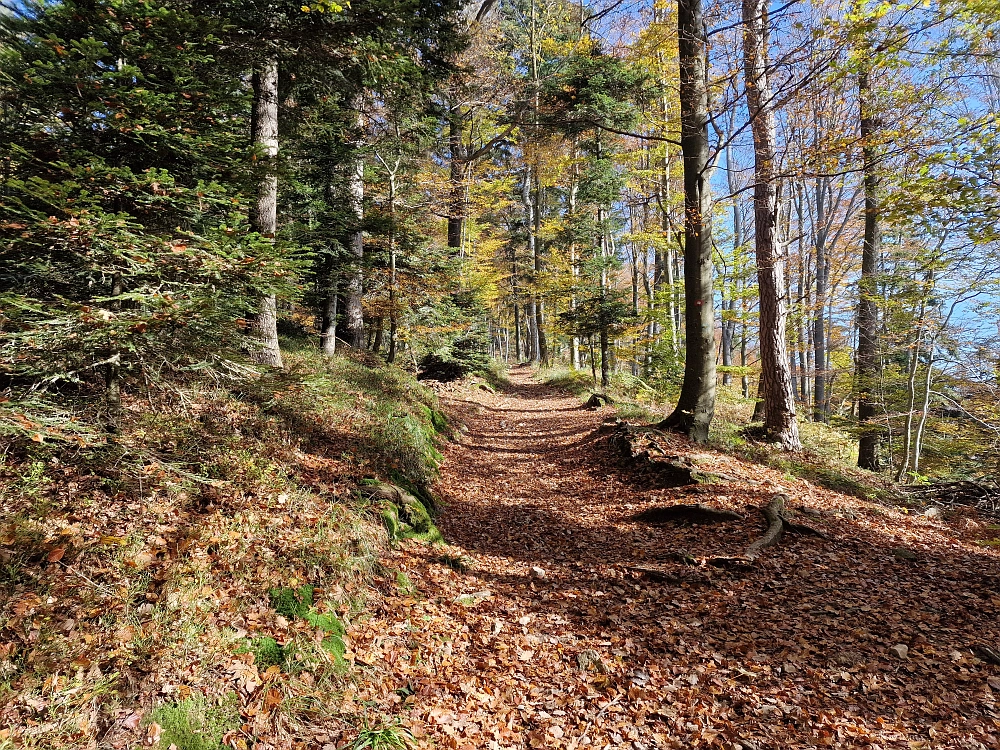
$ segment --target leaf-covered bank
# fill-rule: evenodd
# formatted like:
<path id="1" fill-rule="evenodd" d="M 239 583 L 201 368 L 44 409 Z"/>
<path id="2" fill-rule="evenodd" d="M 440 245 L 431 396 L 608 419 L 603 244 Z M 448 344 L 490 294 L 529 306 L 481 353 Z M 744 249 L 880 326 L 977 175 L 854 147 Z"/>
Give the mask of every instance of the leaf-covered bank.
<path id="1" fill-rule="evenodd" d="M 286 341 L 287 371 L 218 387 L 190 384 L 148 398 L 125 396 L 118 433 L 87 449 L 20 439 L 5 442 L 0 477 L 3 516 L 0 543 L 0 747 L 134 747 L 143 742 L 164 748 L 279 747 L 331 728 L 340 733 L 367 720 L 362 713 L 342 712 L 338 695 L 354 679 L 343 659 L 350 628 L 380 585 L 398 586 L 394 573 L 383 568 L 377 556 L 390 542 L 380 517 L 390 506 L 358 490 L 376 479 L 395 481 L 422 493 L 435 472 L 444 422 L 433 394 L 400 369 L 357 357 L 330 359 Z"/>

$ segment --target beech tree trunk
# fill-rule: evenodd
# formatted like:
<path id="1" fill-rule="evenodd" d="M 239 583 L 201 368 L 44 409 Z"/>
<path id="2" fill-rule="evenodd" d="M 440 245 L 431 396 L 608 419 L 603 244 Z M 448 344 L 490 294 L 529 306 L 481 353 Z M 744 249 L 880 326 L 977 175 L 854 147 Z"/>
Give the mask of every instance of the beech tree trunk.
<path id="1" fill-rule="evenodd" d="M 511 292 L 514 322 L 515 360 L 519 365 L 522 359 L 522 344 L 521 331 L 522 325 L 520 315 L 520 302 L 517 255 L 517 248 L 513 242 L 510 246 L 511 256 Z"/>
<path id="2" fill-rule="evenodd" d="M 784 284 L 785 250 L 778 230 L 779 202 L 774 164 L 776 135 L 775 117 L 767 71 L 768 17 L 766 0 L 743 0 L 744 36 L 743 40 L 747 101 L 754 143 L 755 163 L 754 205 L 755 217 L 755 240 L 760 306 L 760 343 L 764 397 L 765 427 L 770 437 L 786 450 L 797 450 L 801 448 L 796 417 L 795 396 L 786 343 L 786 292 Z"/>
<path id="3" fill-rule="evenodd" d="M 533 215 L 532 241 L 533 265 L 536 286 L 544 271 L 540 243 L 543 199 L 543 190 L 539 167 L 537 163 L 533 173 L 534 183 L 532 217 Z M 548 366 L 549 362 L 548 348 L 544 330 L 544 301 L 536 297 L 535 316 L 535 335 L 536 361 L 544 366 Z"/>
<path id="4" fill-rule="evenodd" d="M 364 216 L 364 162 L 357 154 L 353 163 L 349 166 L 348 181 L 348 191 L 349 207 L 353 216 L 354 224 L 348 237 L 348 248 L 351 264 L 348 274 L 345 292 L 345 341 L 354 349 L 365 349 L 366 341 L 363 313 L 364 261 L 364 236 L 362 224 Z M 360 109 L 360 93 L 355 97 L 355 108 Z M 360 111 L 357 116 L 360 122 Z"/>
<path id="5" fill-rule="evenodd" d="M 681 393 L 675 410 L 661 423 L 662 427 L 678 430 L 696 442 L 706 442 L 714 412 L 716 393 L 712 243 L 712 214 L 709 166 L 707 63 L 707 34 L 703 19 L 702 0 L 678 0 L 678 40 L 680 80 L 681 138 L 684 167 L 685 215 L 684 265 L 686 356 Z"/>
<path id="6" fill-rule="evenodd" d="M 270 58 L 253 74 L 252 83 L 253 90 L 252 139 L 265 168 L 259 184 L 257 197 L 252 205 L 249 218 L 251 230 L 272 239 L 276 236 L 277 222 L 277 201 L 278 183 L 276 171 L 276 162 L 279 148 L 278 133 L 278 63 L 276 58 Z M 276 298 L 274 294 L 267 294 L 261 298 L 258 311 L 250 322 L 249 331 L 253 340 L 249 352 L 250 359 L 257 364 L 278 368 L 284 367 L 278 342 Z"/>
<path id="7" fill-rule="evenodd" d="M 880 470 L 882 463 L 880 453 L 883 429 L 875 422 L 878 415 L 876 394 L 879 371 L 878 340 L 877 274 L 881 243 L 880 210 L 878 199 L 879 180 L 876 171 L 876 149 L 873 141 L 878 125 L 874 117 L 869 72 L 866 68 L 859 75 L 860 134 L 862 142 L 864 197 L 864 233 L 861 276 L 859 281 L 858 340 L 856 363 L 858 402 L 859 438 L 858 467 L 873 471 Z"/>
<path id="8" fill-rule="evenodd" d="M 817 229 L 815 235 L 815 317 L 813 323 L 814 365 L 815 369 L 814 388 L 814 419 L 818 422 L 827 422 L 829 418 L 826 389 L 827 375 L 826 329 L 824 315 L 827 302 L 827 288 L 830 268 L 826 251 L 827 227 L 825 193 L 825 181 L 817 180 L 815 200 Z"/>

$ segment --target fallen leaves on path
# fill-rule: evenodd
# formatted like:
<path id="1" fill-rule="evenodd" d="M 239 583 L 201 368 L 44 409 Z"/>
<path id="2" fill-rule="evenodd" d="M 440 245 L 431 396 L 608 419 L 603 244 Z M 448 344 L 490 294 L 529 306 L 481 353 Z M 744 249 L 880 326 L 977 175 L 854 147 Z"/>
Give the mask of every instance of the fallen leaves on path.
<path id="1" fill-rule="evenodd" d="M 977 658 L 970 649 L 975 643 L 1000 644 L 1000 559 L 996 551 L 975 547 L 957 528 L 828 491 L 755 464 L 699 448 L 698 461 L 731 479 L 717 486 L 658 488 L 655 478 L 620 467 L 598 428 L 611 411 L 584 412 L 576 399 L 535 384 L 524 371 L 515 371 L 512 388 L 495 395 L 480 390 L 452 395 L 449 406 L 468 428 L 447 451 L 438 490 L 445 504 L 439 523 L 449 550 L 408 542 L 387 561 L 412 579 L 417 592 L 390 596 L 351 636 L 359 687 L 347 700 L 400 715 L 422 747 L 471 748 L 812 748 L 816 747 L 925 748 L 1000 748 L 999 668 Z M 720 570 L 704 565 L 705 558 L 741 552 L 762 530 L 758 507 L 779 490 L 831 538 L 789 536 L 748 569 Z M 745 520 L 712 526 L 648 526 L 631 519 L 649 506 L 695 501 L 742 512 Z M 695 452 L 678 437 L 670 447 L 681 455 Z M 913 560 L 892 554 L 898 547 L 913 551 Z"/>

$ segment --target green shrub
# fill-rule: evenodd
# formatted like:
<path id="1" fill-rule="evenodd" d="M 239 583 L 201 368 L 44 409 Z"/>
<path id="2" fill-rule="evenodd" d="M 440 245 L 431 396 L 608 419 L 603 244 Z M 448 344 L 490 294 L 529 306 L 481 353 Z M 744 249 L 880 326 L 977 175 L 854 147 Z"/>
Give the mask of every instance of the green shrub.
<path id="1" fill-rule="evenodd" d="M 349 750 L 404 750 L 412 746 L 412 735 L 405 729 L 395 724 L 389 724 L 376 728 L 364 727 L 357 738 L 348 746 Z"/>

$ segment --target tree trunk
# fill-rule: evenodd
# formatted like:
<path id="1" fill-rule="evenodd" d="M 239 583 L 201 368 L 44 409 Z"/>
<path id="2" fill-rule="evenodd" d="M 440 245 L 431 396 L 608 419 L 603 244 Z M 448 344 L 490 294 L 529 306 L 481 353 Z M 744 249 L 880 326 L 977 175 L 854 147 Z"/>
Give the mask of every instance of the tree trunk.
<path id="1" fill-rule="evenodd" d="M 733 203 L 733 267 L 728 281 L 724 280 L 724 284 L 721 346 L 722 362 L 725 369 L 722 380 L 723 385 L 730 386 L 733 381 L 731 370 L 733 363 L 733 348 L 736 326 L 736 309 L 735 294 L 737 259 L 741 250 L 742 240 L 742 216 L 739 205 L 734 198 Z M 736 195 L 735 174 L 735 167 L 732 160 L 732 146 L 727 146 L 725 150 L 728 182 L 731 194 Z"/>
<path id="2" fill-rule="evenodd" d="M 602 325 L 599 337 L 600 341 L 601 359 L 601 387 L 606 389 L 609 385 L 610 363 L 610 351 L 608 329 L 607 325 Z"/>
<path id="3" fill-rule="evenodd" d="M 919 471 L 924 434 L 928 416 L 932 382 L 937 333 L 928 341 L 928 360 L 925 373 L 924 384 L 924 390 L 921 413 L 913 443 L 912 466 L 912 472 L 916 475 Z"/>
<path id="4" fill-rule="evenodd" d="M 110 353 L 106 360 L 105 370 L 106 392 L 106 401 L 108 408 L 108 417 L 110 428 L 116 429 L 120 420 L 122 404 L 121 397 L 121 353 L 119 348 L 115 347 Z M 120 297 L 123 293 L 122 275 L 115 273 L 112 278 L 110 292 L 111 297 Z M 121 301 L 113 301 L 110 306 L 112 310 L 121 310 Z"/>
<path id="5" fill-rule="evenodd" d="M 864 197 L 864 233 L 861 276 L 859 281 L 858 342 L 856 357 L 859 433 L 858 467 L 877 472 L 882 464 L 880 453 L 883 429 L 875 421 L 878 414 L 876 395 L 877 381 L 880 368 L 878 346 L 877 270 L 880 253 L 880 211 L 878 199 L 879 180 L 876 171 L 876 149 L 874 141 L 878 125 L 874 115 L 869 72 L 866 68 L 859 75 L 860 134 L 862 142 Z"/>
<path id="6" fill-rule="evenodd" d="M 382 344 L 384 339 L 384 319 L 380 316 L 373 319 L 374 335 L 370 350 L 372 353 L 377 354 L 381 351 Z"/>
<path id="7" fill-rule="evenodd" d="M 389 317 L 390 323 L 386 362 L 392 364 L 395 358 L 398 325 L 397 274 L 396 225 L 396 181 L 394 170 L 389 176 L 389 208 L 390 218 L 389 241 L 390 266 L 389 303 Z"/>
<path id="8" fill-rule="evenodd" d="M 534 286 L 535 282 L 535 270 L 537 266 L 537 256 L 535 226 L 534 205 L 531 195 L 531 166 L 526 166 L 521 186 L 521 201 L 524 212 L 527 241 L 528 256 L 531 260 L 531 271 L 529 281 L 529 297 L 527 302 L 526 321 L 529 336 L 528 345 L 528 357 L 535 362 L 540 362 L 540 345 L 538 329 L 538 318 Z"/>
<path id="9" fill-rule="evenodd" d="M 568 199 L 568 217 L 571 222 L 576 217 L 576 204 L 579 181 L 579 166 L 577 162 L 577 144 L 574 138 L 572 154 L 573 164 L 571 181 Z M 576 287 L 579 275 L 575 237 L 570 241 L 570 269 L 572 289 L 570 300 L 570 310 L 576 311 Z M 571 369 L 578 369 L 580 362 L 580 342 L 578 336 L 574 335 L 570 339 L 570 365 Z"/>
<path id="10" fill-rule="evenodd" d="M 756 396 L 754 404 L 754 408 L 750 419 L 750 423 L 765 422 L 765 393 L 763 376 L 758 378 Z"/>
<path id="11" fill-rule="evenodd" d="M 753 133 L 755 160 L 754 206 L 755 214 L 755 239 L 760 305 L 760 343 L 764 397 L 765 428 L 771 438 L 787 450 L 797 450 L 801 448 L 796 417 L 794 392 L 786 344 L 786 294 L 784 286 L 785 251 L 778 231 L 779 205 L 774 167 L 776 134 L 775 117 L 767 74 L 768 21 L 766 0 L 743 0 L 744 37 L 743 42 L 748 109 Z"/>
<path id="12" fill-rule="evenodd" d="M 276 58 L 270 58 L 254 73 L 252 81 L 253 91 L 252 138 L 259 157 L 263 160 L 265 168 L 259 184 L 257 197 L 252 205 L 249 218 L 251 230 L 272 239 L 276 236 L 277 222 L 277 201 L 278 183 L 276 165 L 279 146 L 278 137 L 278 63 Z M 253 342 L 250 347 L 249 358 L 257 364 L 278 368 L 284 367 L 278 342 L 276 298 L 274 294 L 266 294 L 260 301 L 258 311 L 250 323 L 249 330 Z"/>
<path id="13" fill-rule="evenodd" d="M 716 393 L 712 243 L 712 216 L 709 163 L 707 64 L 707 34 L 702 15 L 702 0 L 679 0 L 678 23 L 680 82 L 681 138 L 684 167 L 685 207 L 684 224 L 685 228 L 684 261 L 686 359 L 681 393 L 675 410 L 660 425 L 683 432 L 696 442 L 707 442 L 714 411 Z"/>
<path id="14" fill-rule="evenodd" d="M 333 357 L 336 353 L 336 335 L 338 311 L 338 297 L 339 275 L 333 268 L 335 262 L 331 258 L 327 260 L 322 284 L 325 288 L 323 302 L 320 342 L 322 353 Z"/>
<path id="15" fill-rule="evenodd" d="M 816 206 L 816 229 L 814 242 L 816 277 L 815 306 L 816 310 L 813 325 L 814 363 L 815 370 L 814 387 L 814 419 L 818 422 L 828 422 L 829 418 L 827 403 L 827 374 L 826 331 L 824 318 L 827 301 L 827 290 L 829 274 L 829 262 L 826 252 L 827 228 L 825 194 L 824 183 L 817 179 L 815 202 Z"/>
<path id="16" fill-rule="evenodd" d="M 363 315 L 364 255 L 364 234 L 362 224 L 364 216 L 364 164 L 359 154 L 355 152 L 347 174 L 349 205 L 353 225 L 348 236 L 348 248 L 351 265 L 346 285 L 345 326 L 345 340 L 353 348 L 360 350 L 365 348 L 366 340 Z M 360 107 L 360 94 L 356 94 L 354 108 Z M 354 144 L 356 150 L 361 144 Z"/>
<path id="17" fill-rule="evenodd" d="M 515 351 L 515 362 L 520 363 L 522 359 L 521 336 L 521 325 L 518 300 L 515 293 L 513 305 L 515 329 L 514 328 Z"/>
<path id="18" fill-rule="evenodd" d="M 593 336 L 588 334 L 588 342 L 590 358 L 590 368 L 592 372 L 592 379 L 595 386 L 597 382 L 596 367 L 596 357 L 593 344 Z"/>
<path id="19" fill-rule="evenodd" d="M 926 290 L 921 295 L 914 339 L 909 351 L 908 375 L 906 387 L 907 393 L 907 404 L 906 419 L 903 438 L 902 462 L 896 475 L 896 482 L 902 482 L 906 477 L 910 467 L 910 453 L 913 440 L 913 425 L 916 397 L 916 380 L 919 364 L 919 360 L 924 334 L 927 295 Z M 930 272 L 928 282 L 934 272 Z M 929 393 L 925 392 L 925 401 Z"/>
<path id="20" fill-rule="evenodd" d="M 450 112 L 448 120 L 449 126 L 450 175 L 447 238 L 448 247 L 461 252 L 466 210 L 466 165 L 465 161 L 466 153 L 463 134 L 465 119 L 464 114 L 459 110 Z"/>
<path id="21" fill-rule="evenodd" d="M 543 195 L 543 189 L 538 164 L 533 171 L 534 184 L 532 216 L 533 215 L 532 241 L 533 263 L 536 289 L 543 271 L 543 264 L 540 244 Z M 546 367 L 549 363 L 548 349 L 544 329 L 544 300 L 536 298 L 535 316 L 535 333 L 536 361 Z"/>

